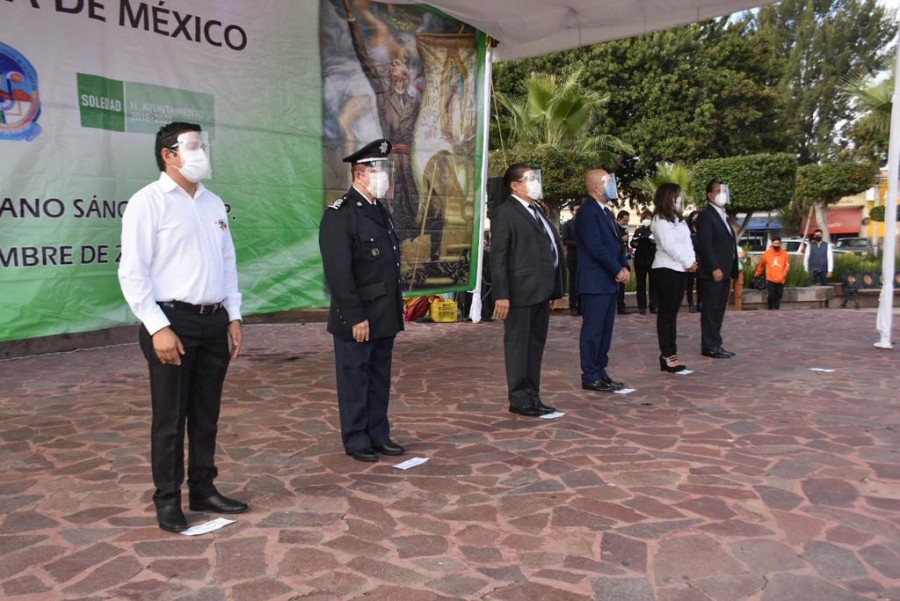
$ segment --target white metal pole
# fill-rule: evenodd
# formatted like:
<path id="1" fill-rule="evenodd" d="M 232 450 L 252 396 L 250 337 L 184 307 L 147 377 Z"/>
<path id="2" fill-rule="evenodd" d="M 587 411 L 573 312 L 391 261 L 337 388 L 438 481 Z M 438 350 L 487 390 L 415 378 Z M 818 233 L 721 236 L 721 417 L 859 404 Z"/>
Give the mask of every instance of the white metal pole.
<path id="1" fill-rule="evenodd" d="M 885 234 L 882 258 L 882 286 L 876 320 L 876 327 L 880 334 L 880 340 L 874 344 L 877 348 L 892 349 L 893 345 L 891 339 L 893 308 L 896 241 L 898 182 L 900 167 L 900 28 L 898 28 L 897 39 L 897 50 L 895 74 L 895 84 L 892 102 L 888 163 L 888 181 L 885 211 Z"/>
<path id="2" fill-rule="evenodd" d="M 485 267 L 483 263 L 487 214 L 487 187 L 489 148 L 490 114 L 490 102 L 492 91 L 492 60 L 493 50 L 490 39 L 488 40 L 484 66 L 482 120 L 483 135 L 481 175 L 480 179 L 481 185 L 476 194 L 480 196 L 480 214 L 477 226 L 479 235 L 474 254 L 471 258 L 477 262 L 475 287 L 472 291 L 472 302 L 470 306 L 469 317 L 473 323 L 480 323 L 482 314 L 482 289 L 483 271 Z"/>

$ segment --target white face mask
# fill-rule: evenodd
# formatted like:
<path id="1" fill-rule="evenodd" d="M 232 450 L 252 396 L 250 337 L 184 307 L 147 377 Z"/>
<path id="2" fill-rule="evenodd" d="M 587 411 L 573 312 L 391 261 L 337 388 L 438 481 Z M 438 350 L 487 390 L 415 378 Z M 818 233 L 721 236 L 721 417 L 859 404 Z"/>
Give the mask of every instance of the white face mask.
<path id="1" fill-rule="evenodd" d="M 367 189 L 372 196 L 376 198 L 384 198 L 389 188 L 389 180 L 387 172 L 375 172 L 370 174 L 370 180 Z"/>
<path id="2" fill-rule="evenodd" d="M 533 179 L 526 182 L 526 188 L 528 197 L 533 200 L 537 200 L 541 199 L 542 195 L 542 185 L 540 181 L 535 179 Z"/>
<path id="3" fill-rule="evenodd" d="M 651 221 L 650 219 L 643 219 L 641 223 L 642 226 L 647 227 L 650 225 Z"/>
<path id="4" fill-rule="evenodd" d="M 178 152 L 182 160 L 182 165 L 179 169 L 179 173 L 192 183 L 197 183 L 211 176 L 211 167 L 209 159 L 206 153 L 201 147 L 197 149 L 191 150 L 182 149 Z"/>
<path id="5" fill-rule="evenodd" d="M 714 202 L 719 208 L 723 207 L 728 204 L 728 194 L 725 192 L 720 192 L 714 196 Z"/>

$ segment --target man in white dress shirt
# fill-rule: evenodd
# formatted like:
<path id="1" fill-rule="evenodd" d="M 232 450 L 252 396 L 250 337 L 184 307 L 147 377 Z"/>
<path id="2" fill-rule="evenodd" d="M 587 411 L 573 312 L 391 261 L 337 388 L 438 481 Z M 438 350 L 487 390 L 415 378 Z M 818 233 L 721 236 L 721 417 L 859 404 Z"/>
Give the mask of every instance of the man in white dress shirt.
<path id="1" fill-rule="evenodd" d="M 235 253 L 224 202 L 200 182 L 210 176 L 210 165 L 200 125 L 176 122 L 162 127 L 156 135 L 155 155 L 161 176 L 131 196 L 122 220 L 121 257 L 118 274 L 123 295 L 142 325 L 139 336 L 140 345 L 149 367 L 152 406 L 151 460 L 157 521 L 161 529 L 176 532 L 188 528 L 181 506 L 180 488 L 184 478 L 184 443 L 185 425 L 189 439 L 188 478 L 190 510 L 237 514 L 248 509 L 247 504 L 223 497 L 212 484 L 217 474 L 214 457 L 222 388 L 229 362 L 238 356 L 242 342 L 240 304 Z"/>

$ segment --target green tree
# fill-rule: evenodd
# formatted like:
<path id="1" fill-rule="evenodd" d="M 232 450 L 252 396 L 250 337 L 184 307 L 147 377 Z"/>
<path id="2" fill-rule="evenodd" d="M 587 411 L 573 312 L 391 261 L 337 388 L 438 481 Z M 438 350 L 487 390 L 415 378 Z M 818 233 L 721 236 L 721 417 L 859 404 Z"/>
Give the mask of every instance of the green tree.
<path id="1" fill-rule="evenodd" d="M 662 162 L 656 164 L 656 173 L 652 176 L 648 176 L 639 180 L 633 184 L 632 188 L 642 193 L 645 198 L 652 199 L 654 196 L 658 187 L 665 183 L 673 183 L 679 186 L 682 190 L 684 198 L 688 199 L 692 197 L 692 171 L 691 167 L 682 163 L 674 163 Z"/>
<path id="2" fill-rule="evenodd" d="M 816 219 L 827 238 L 827 206 L 835 203 L 843 197 L 865 191 L 873 185 L 876 172 L 876 165 L 869 163 L 842 162 L 838 163 L 812 164 L 800 167 L 797 172 L 796 185 L 791 203 L 796 211 L 801 214 L 812 209 L 816 212 Z"/>
<path id="3" fill-rule="evenodd" d="M 760 154 L 718 159 L 701 160 L 693 167 L 692 182 L 692 197 L 697 207 L 702 207 L 706 201 L 706 188 L 709 181 L 716 178 L 729 186 L 731 201 L 725 208 L 734 225 L 738 239 L 742 236 L 754 212 L 778 210 L 788 205 L 794 193 L 797 170 L 797 160 L 792 154 L 783 153 L 779 154 Z M 747 214 L 741 223 L 737 223 L 737 212 Z"/>
<path id="4" fill-rule="evenodd" d="M 895 75 L 892 68 L 891 76 L 878 82 L 866 73 L 857 73 L 846 78 L 844 88 L 852 97 L 854 110 L 860 115 L 851 126 L 850 131 L 853 147 L 850 152 L 844 153 L 843 158 L 848 159 L 854 158 L 879 164 L 886 163 L 888 150 L 892 103 L 895 81 Z"/>
<path id="5" fill-rule="evenodd" d="M 562 83 L 553 75 L 531 73 L 526 80 L 526 94 L 519 95 L 496 92 L 494 98 L 500 108 L 495 116 L 493 141 L 495 150 L 491 152 L 490 167 L 499 175 L 510 163 L 527 162 L 541 169 L 545 197 L 543 203 L 554 223 L 558 221 L 559 209 L 575 197 L 584 194 L 584 175 L 587 170 L 602 165 L 616 165 L 622 155 L 634 151 L 628 144 L 611 135 L 592 132 L 598 113 L 607 99 L 604 95 L 583 88 L 579 83 L 580 72 L 574 71 Z"/>
<path id="6" fill-rule="evenodd" d="M 508 166 L 514 163 L 523 162 L 531 165 L 536 169 L 540 169 L 544 198 L 541 202 L 551 223 L 559 225 L 560 209 L 575 199 L 585 196 L 585 173 L 599 164 L 599 156 L 596 151 L 583 149 L 542 145 L 525 149 L 510 159 L 508 154 L 498 150 L 490 151 L 488 172 L 490 176 L 503 176 Z"/>
<path id="7" fill-rule="evenodd" d="M 593 46 L 495 66 L 494 89 L 504 92 L 523 93 L 527 74 L 532 70 L 563 75 L 580 70 L 583 87 L 610 97 L 596 124 L 596 131 L 612 133 L 635 146 L 636 156 L 627 158 L 616 170 L 625 187 L 655 173 L 656 164 L 662 162 L 682 162 L 690 164 L 700 159 L 789 149 L 781 119 L 782 101 L 775 86 L 781 77 L 783 59 L 778 57 L 773 39 L 769 34 L 751 30 L 748 24 L 721 19 Z M 634 194 L 644 202 L 648 200 L 640 190 L 634 189 Z"/>
<path id="8" fill-rule="evenodd" d="M 835 159 L 848 145 L 852 118 L 850 95 L 842 84 L 842 79 L 849 73 L 859 72 L 872 73 L 883 65 L 895 31 L 892 15 L 875 0 L 784 0 L 776 4 L 764 7 L 754 14 L 748 13 L 746 20 L 753 30 L 773 37 L 781 55 L 787 58 L 785 70 L 777 86 L 786 109 L 782 125 L 792 137 L 792 147 L 801 165 Z"/>

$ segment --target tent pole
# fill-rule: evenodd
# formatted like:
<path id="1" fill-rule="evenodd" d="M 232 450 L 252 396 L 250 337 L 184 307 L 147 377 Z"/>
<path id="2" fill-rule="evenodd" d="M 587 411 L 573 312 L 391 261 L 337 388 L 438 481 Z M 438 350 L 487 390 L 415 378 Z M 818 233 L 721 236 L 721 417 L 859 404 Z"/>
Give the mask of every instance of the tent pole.
<path id="1" fill-rule="evenodd" d="M 890 349 L 894 347 L 891 341 L 891 333 L 892 327 L 896 246 L 898 182 L 898 171 L 900 171 L 900 77 L 896 76 L 892 104 L 888 162 L 888 182 L 885 212 L 885 233 L 882 258 L 882 286 L 875 326 L 880 333 L 880 340 L 873 345 L 879 348 Z M 898 28 L 896 65 L 895 73 L 900 75 L 900 28 Z"/>
<path id="2" fill-rule="evenodd" d="M 474 259 L 477 265 L 475 286 L 472 292 L 472 302 L 470 306 L 469 317 L 473 323 L 480 323 L 482 314 L 482 286 L 484 266 L 483 262 L 485 242 L 485 233 L 487 217 L 487 185 L 489 154 L 490 109 L 490 100 L 492 96 L 492 66 L 493 46 L 489 38 L 485 55 L 483 90 L 482 123 L 483 133 L 481 176 L 480 180 L 481 186 L 477 193 L 480 197 L 480 216 L 478 221 L 479 235 L 475 250 Z"/>

